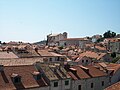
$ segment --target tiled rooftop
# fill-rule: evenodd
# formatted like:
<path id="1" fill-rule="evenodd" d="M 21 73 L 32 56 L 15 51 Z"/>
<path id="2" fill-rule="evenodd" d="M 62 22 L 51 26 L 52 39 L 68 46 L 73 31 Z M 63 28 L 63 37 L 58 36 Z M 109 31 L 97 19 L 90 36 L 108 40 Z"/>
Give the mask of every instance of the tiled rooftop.
<path id="1" fill-rule="evenodd" d="M 107 76 L 107 74 L 93 66 L 90 65 L 85 67 L 81 65 L 77 65 L 79 66 L 74 66 L 71 68 L 76 69 L 76 71 L 70 70 L 69 69 L 68 73 L 74 80 L 78 79 L 82 79 L 91 78 L 103 76 Z"/>
<path id="2" fill-rule="evenodd" d="M 50 80 L 58 80 L 58 78 L 57 77 L 49 66 L 50 65 L 44 64 L 40 64 L 41 69 L 43 70 L 45 74 L 49 79 Z"/>
<path id="3" fill-rule="evenodd" d="M 0 64 L 6 66 L 11 66 L 24 65 L 31 65 L 35 63 L 36 62 L 43 62 L 43 59 L 39 57 L 35 57 L 37 58 L 25 58 L 11 59 L 0 59 Z"/>
<path id="4" fill-rule="evenodd" d="M 37 70 L 34 66 L 28 65 L 30 66 L 8 66 L 4 67 L 4 71 L 2 72 L 0 72 L 0 90 L 13 90 L 14 88 L 14 90 L 18 89 L 16 90 L 20 89 L 19 90 L 27 88 L 40 87 L 47 86 L 47 84 L 43 78 L 42 78 L 39 80 L 35 80 L 32 74 L 34 71 L 38 71 Z M 11 76 L 13 73 L 18 74 L 20 77 L 21 75 L 21 82 L 19 83 L 14 83 L 11 78 Z"/>
<path id="5" fill-rule="evenodd" d="M 4 51 L 5 52 L 0 52 L 0 58 L 4 58 L 2 59 L 7 58 L 17 58 L 19 57 L 12 52 L 8 52 Z"/>
<path id="6" fill-rule="evenodd" d="M 91 76 L 92 77 L 107 76 L 108 75 L 104 72 L 98 69 L 97 68 L 90 65 L 89 65 L 85 67 L 89 68 L 89 73 Z"/>
<path id="7" fill-rule="evenodd" d="M 64 56 L 53 52 L 49 52 L 46 50 L 38 50 L 38 52 L 40 55 L 41 56 L 45 57 L 43 56 L 50 56 L 48 57 L 55 56 Z"/>
<path id="8" fill-rule="evenodd" d="M 116 64 L 110 63 L 110 64 L 102 62 L 103 63 L 96 63 L 95 66 L 99 67 L 100 70 L 107 71 L 105 70 L 111 71 L 112 69 L 113 73 L 113 74 L 117 72 L 120 68 L 120 64 Z"/>
<path id="9" fill-rule="evenodd" d="M 47 76 L 49 80 L 56 80 L 63 79 L 70 78 L 70 76 L 68 76 L 67 72 L 62 66 L 50 65 L 42 63 L 40 64 L 39 64 L 41 68 L 44 72 L 46 76 Z"/>
<path id="10" fill-rule="evenodd" d="M 110 86 L 103 90 L 120 90 L 120 82 L 118 82 Z"/>
<path id="11" fill-rule="evenodd" d="M 17 50 L 19 51 L 15 51 L 16 55 L 21 58 L 34 57 L 38 57 L 40 55 L 36 53 L 35 50 Z"/>
<path id="12" fill-rule="evenodd" d="M 98 60 L 104 56 L 105 55 L 107 54 L 105 53 L 98 53 L 90 51 L 88 51 L 81 53 L 79 56 L 79 57 L 84 56 L 97 59 Z"/>
<path id="13" fill-rule="evenodd" d="M 110 63 L 112 64 L 108 64 L 106 68 L 106 69 L 111 70 L 109 69 L 114 70 L 114 73 L 118 70 L 120 69 L 120 64 L 114 64 Z"/>

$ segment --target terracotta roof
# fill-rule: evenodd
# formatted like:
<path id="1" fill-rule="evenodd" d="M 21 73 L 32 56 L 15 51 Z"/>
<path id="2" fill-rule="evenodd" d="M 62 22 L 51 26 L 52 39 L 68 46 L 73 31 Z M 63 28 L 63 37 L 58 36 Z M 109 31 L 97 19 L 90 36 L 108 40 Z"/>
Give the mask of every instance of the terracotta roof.
<path id="1" fill-rule="evenodd" d="M 39 64 L 41 68 L 41 71 L 42 69 L 49 80 L 58 80 L 58 77 L 57 77 L 49 66 L 50 65 L 44 64 Z"/>
<path id="2" fill-rule="evenodd" d="M 41 71 L 42 69 L 49 80 L 57 80 L 69 78 L 71 77 L 68 75 L 66 70 L 61 66 L 57 67 L 59 66 L 56 67 L 55 65 L 50 65 L 42 63 L 39 63 L 39 64 L 41 68 Z"/>
<path id="3" fill-rule="evenodd" d="M 24 65 L 31 65 L 35 63 L 36 62 L 43 62 L 43 58 L 37 57 L 39 58 L 25 58 L 11 59 L 0 59 L 0 64 L 6 66 L 11 66 Z"/>
<path id="4" fill-rule="evenodd" d="M 28 44 L 20 44 L 18 47 L 17 45 L 18 49 L 22 49 L 31 50 L 33 49 L 32 45 Z"/>
<path id="5" fill-rule="evenodd" d="M 94 67 L 98 67 L 100 70 L 104 70 L 104 67 L 102 66 L 98 63 L 94 63 L 94 65 L 93 63 Z"/>
<path id="6" fill-rule="evenodd" d="M 90 78 L 90 77 L 80 66 L 76 66 L 73 68 L 77 69 L 77 74 L 80 79 Z"/>
<path id="7" fill-rule="evenodd" d="M 38 54 L 37 53 L 35 50 L 17 50 L 19 51 L 15 51 L 15 53 L 18 57 L 23 58 L 24 58 L 27 57 L 25 58 L 30 57 L 38 57 L 40 55 Z"/>
<path id="8" fill-rule="evenodd" d="M 95 77 L 106 76 L 108 75 L 104 72 L 91 65 L 89 65 L 85 67 L 89 68 L 89 74 L 93 77 Z"/>
<path id="9" fill-rule="evenodd" d="M 110 63 L 110 64 L 102 62 L 103 63 L 95 63 L 95 66 L 99 67 L 100 70 L 104 71 L 108 70 L 109 71 L 113 71 L 113 74 L 117 72 L 120 68 L 120 64 L 116 64 Z"/>
<path id="10" fill-rule="evenodd" d="M 110 63 L 112 64 L 108 64 L 106 68 L 109 70 L 111 69 L 115 71 L 114 72 L 115 74 L 117 70 L 118 71 L 120 68 L 120 64 L 114 64 Z"/>
<path id="11" fill-rule="evenodd" d="M 76 60 L 78 57 L 78 55 L 71 55 L 71 59 L 74 60 Z"/>
<path id="12" fill-rule="evenodd" d="M 4 48 L 5 51 L 9 50 L 13 48 L 13 46 L 9 46 L 9 45 Z"/>
<path id="13" fill-rule="evenodd" d="M 53 52 L 49 52 L 46 50 L 38 50 L 39 55 L 43 57 L 47 56 L 51 57 L 55 56 L 59 57 L 57 56 L 64 56 Z"/>
<path id="14" fill-rule="evenodd" d="M 103 62 L 102 62 L 98 64 L 104 68 L 108 67 L 107 66 L 107 64 Z"/>
<path id="15" fill-rule="evenodd" d="M 99 60 L 101 58 L 105 55 L 107 54 L 105 53 L 98 53 L 90 51 L 88 51 L 81 53 L 79 56 L 79 57 L 84 56 L 97 59 Z"/>
<path id="16" fill-rule="evenodd" d="M 94 47 L 100 50 L 106 50 L 106 48 L 104 47 L 96 46 Z"/>
<path id="17" fill-rule="evenodd" d="M 0 58 L 18 58 L 18 56 L 17 56 L 12 52 L 0 52 Z"/>
<path id="18" fill-rule="evenodd" d="M 0 52 L 3 50 L 0 46 Z"/>
<path id="19" fill-rule="evenodd" d="M 77 79 L 81 79 L 92 78 L 96 77 L 107 76 L 107 74 L 93 66 L 89 65 L 90 66 L 85 66 L 85 67 L 81 65 L 77 65 L 79 66 L 73 66 L 72 68 L 76 69 L 76 72 L 71 70 L 68 71 L 68 73 L 71 77 L 72 79 L 76 80 Z"/>
<path id="20" fill-rule="evenodd" d="M 43 78 L 42 78 L 39 80 L 35 80 L 32 74 L 34 71 L 37 71 L 35 67 L 30 65 L 31 66 L 8 66 L 4 67 L 4 71 L 2 72 L 0 72 L 0 90 L 9 90 L 18 89 L 16 90 L 20 89 L 18 90 L 28 88 L 33 88 L 47 86 L 47 84 Z M 11 76 L 13 73 L 18 74 L 20 77 L 21 75 L 21 82 L 19 83 L 14 83 L 11 78 Z"/>
<path id="21" fill-rule="evenodd" d="M 93 47 L 94 46 L 93 42 L 92 44 L 85 44 L 86 47 Z"/>
<path id="22" fill-rule="evenodd" d="M 73 80 L 77 80 L 78 79 L 72 72 L 68 72 L 68 74 Z"/>
<path id="23" fill-rule="evenodd" d="M 90 58 L 85 56 L 84 56 L 80 56 L 74 61 L 77 62 L 78 62 L 84 59 L 85 58 Z"/>
<path id="24" fill-rule="evenodd" d="M 106 88 L 105 90 L 120 90 L 120 82 L 118 82 Z"/>
<path id="25" fill-rule="evenodd" d="M 85 73 L 79 66 L 76 66 L 72 67 L 73 69 L 70 69 L 70 71 L 68 71 L 68 73 L 71 77 L 71 78 L 75 80 L 80 79 L 90 78 L 90 77 L 87 73 L 86 75 L 86 71 Z M 77 71 L 73 71 L 74 68 L 75 70 Z"/>

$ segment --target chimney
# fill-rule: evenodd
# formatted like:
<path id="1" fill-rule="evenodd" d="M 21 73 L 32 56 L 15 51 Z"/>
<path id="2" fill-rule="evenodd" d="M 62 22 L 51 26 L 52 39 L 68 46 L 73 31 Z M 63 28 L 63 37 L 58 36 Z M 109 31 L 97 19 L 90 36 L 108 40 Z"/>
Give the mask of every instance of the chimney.
<path id="1" fill-rule="evenodd" d="M 19 74 L 14 73 L 13 72 L 11 76 L 13 83 L 21 83 L 21 76 L 17 75 Z"/>
<path id="2" fill-rule="evenodd" d="M 39 75 L 41 73 L 39 72 L 35 71 L 34 70 L 33 75 Z"/>
<path id="3" fill-rule="evenodd" d="M 35 80 L 40 80 L 42 75 L 41 76 L 40 72 L 36 71 L 33 72 L 33 78 L 34 76 Z"/>

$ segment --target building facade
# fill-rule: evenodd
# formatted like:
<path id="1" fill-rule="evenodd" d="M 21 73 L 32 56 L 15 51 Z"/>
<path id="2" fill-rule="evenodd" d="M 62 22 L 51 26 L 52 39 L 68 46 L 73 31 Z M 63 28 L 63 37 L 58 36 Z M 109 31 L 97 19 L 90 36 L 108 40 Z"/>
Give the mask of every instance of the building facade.
<path id="1" fill-rule="evenodd" d="M 51 46 L 55 46 L 59 45 L 59 41 L 67 38 L 67 32 L 62 33 L 64 34 L 58 33 L 60 34 L 51 34 L 47 35 L 47 45 Z"/>

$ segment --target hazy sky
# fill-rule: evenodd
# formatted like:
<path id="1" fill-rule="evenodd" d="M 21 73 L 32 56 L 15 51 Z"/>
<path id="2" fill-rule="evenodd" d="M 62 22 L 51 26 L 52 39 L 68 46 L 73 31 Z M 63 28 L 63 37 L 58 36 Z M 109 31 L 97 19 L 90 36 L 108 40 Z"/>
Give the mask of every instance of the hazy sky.
<path id="1" fill-rule="evenodd" d="M 52 32 L 53 33 L 63 33 L 64 31 L 68 32 L 69 37 L 76 37 L 91 36 L 95 34 L 102 34 L 106 31 L 109 30 L 113 31 L 117 33 L 120 33 L 120 0 L 0 0 L 0 40 L 3 41 L 22 41 L 33 42 L 42 40 L 45 38 L 46 40 L 46 35 Z"/>

